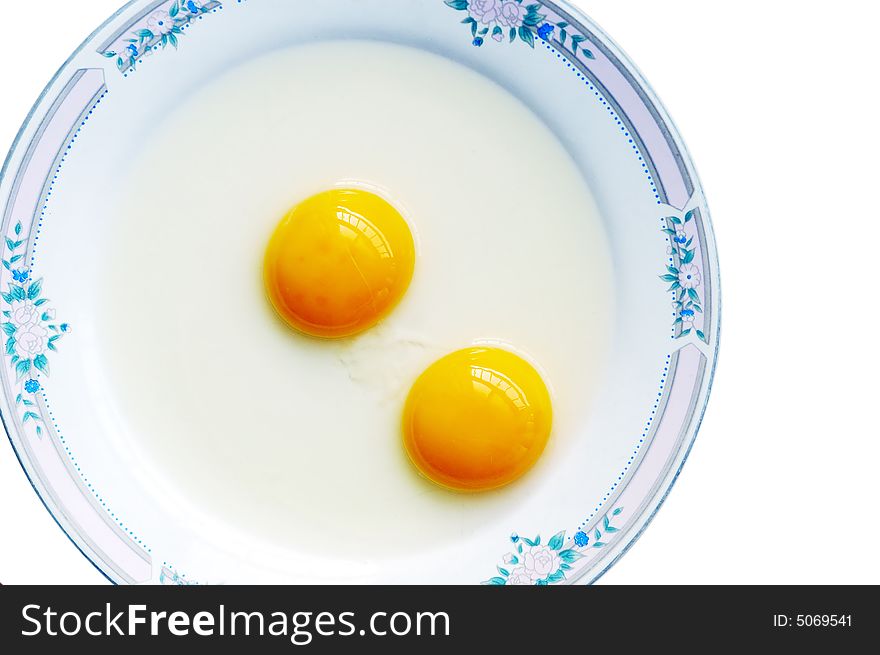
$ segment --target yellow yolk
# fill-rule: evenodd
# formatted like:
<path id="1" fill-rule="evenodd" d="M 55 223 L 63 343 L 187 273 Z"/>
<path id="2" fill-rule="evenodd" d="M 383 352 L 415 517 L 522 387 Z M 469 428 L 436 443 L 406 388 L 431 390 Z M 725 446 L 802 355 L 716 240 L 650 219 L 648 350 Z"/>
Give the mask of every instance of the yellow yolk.
<path id="1" fill-rule="evenodd" d="M 474 492 L 495 489 L 517 480 L 532 468 L 546 447 L 551 432 L 552 408 L 549 392 L 539 373 L 528 363 L 513 353 L 495 348 L 474 348 L 453 353 L 434 364 L 417 380 L 409 395 L 404 414 L 404 444 L 411 460 L 422 473 L 436 483 L 452 490 Z"/>
<path id="2" fill-rule="evenodd" d="M 278 227 L 271 240 L 265 257 L 264 280 L 270 300 L 278 313 L 291 327 L 311 336 L 327 338 L 348 337 L 372 327 L 390 313 L 405 293 L 412 279 L 415 262 L 415 248 L 413 236 L 405 220 L 395 208 L 374 193 L 355 189 L 336 189 L 313 196 L 290 211 Z"/>

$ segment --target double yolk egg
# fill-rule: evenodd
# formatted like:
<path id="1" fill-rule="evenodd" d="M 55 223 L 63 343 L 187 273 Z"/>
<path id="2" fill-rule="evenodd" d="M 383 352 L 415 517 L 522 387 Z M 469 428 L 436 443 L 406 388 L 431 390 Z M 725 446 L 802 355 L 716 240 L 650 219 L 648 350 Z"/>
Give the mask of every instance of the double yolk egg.
<path id="1" fill-rule="evenodd" d="M 264 281 L 270 300 L 279 316 L 291 327 L 307 335 L 327 339 L 351 337 L 375 326 L 393 311 L 410 286 L 415 268 L 416 249 L 413 235 L 405 219 L 392 205 L 372 192 L 358 189 L 335 189 L 311 197 L 290 211 L 277 228 L 267 248 L 264 266 Z M 549 392 L 539 373 L 524 359 L 504 349 L 479 347 L 458 351 L 436 362 L 416 380 L 406 402 L 403 419 L 403 443 L 413 464 L 430 480 L 451 490 L 473 492 L 495 489 L 517 480 L 532 468 L 548 444 L 552 422 L 552 407 Z"/>

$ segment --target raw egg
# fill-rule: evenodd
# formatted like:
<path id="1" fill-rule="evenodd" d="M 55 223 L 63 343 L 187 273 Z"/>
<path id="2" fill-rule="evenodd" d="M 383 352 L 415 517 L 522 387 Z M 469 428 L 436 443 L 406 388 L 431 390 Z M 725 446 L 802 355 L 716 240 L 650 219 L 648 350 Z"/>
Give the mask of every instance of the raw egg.
<path id="1" fill-rule="evenodd" d="M 547 386 L 535 368 L 516 354 L 502 349 L 481 347 L 462 350 L 443 358 L 425 371 L 412 387 L 404 412 L 404 443 L 411 461 L 427 478 L 440 485 L 456 491 L 477 492 L 499 488 L 517 480 L 532 468 L 543 452 L 549 440 L 552 423 L 552 405 Z"/>
<path id="2" fill-rule="evenodd" d="M 270 301 L 281 318 L 294 328 L 308 335 L 323 338 L 340 338 L 352 336 L 372 327 L 389 314 L 402 298 L 411 283 L 415 264 L 415 244 L 411 230 L 400 212 L 376 194 L 361 189 L 335 189 L 311 197 L 295 207 L 285 216 L 272 237 L 265 257 L 264 280 Z"/>

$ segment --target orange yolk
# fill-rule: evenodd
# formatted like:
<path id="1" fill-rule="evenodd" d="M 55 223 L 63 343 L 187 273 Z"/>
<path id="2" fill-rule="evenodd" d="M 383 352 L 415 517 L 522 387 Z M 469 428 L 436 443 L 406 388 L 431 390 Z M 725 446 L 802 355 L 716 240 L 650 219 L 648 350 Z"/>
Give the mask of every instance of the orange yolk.
<path id="1" fill-rule="evenodd" d="M 341 338 L 354 335 L 372 327 L 388 315 L 405 294 L 413 276 L 415 261 L 415 248 L 413 236 L 405 220 L 395 208 L 374 193 L 356 189 L 336 189 L 313 196 L 290 211 L 278 227 L 271 240 L 265 257 L 264 280 L 270 300 L 278 313 L 290 326 L 308 335 L 325 338 Z"/>
<path id="2" fill-rule="evenodd" d="M 431 366 L 415 383 L 407 401 L 404 414 L 404 443 L 409 456 L 416 467 L 433 482 L 456 491 L 474 492 L 495 489 L 517 480 L 533 467 L 548 443 L 552 422 L 552 407 L 549 392 L 539 373 L 528 363 L 513 353 L 495 348 L 473 348 L 451 354 Z"/>

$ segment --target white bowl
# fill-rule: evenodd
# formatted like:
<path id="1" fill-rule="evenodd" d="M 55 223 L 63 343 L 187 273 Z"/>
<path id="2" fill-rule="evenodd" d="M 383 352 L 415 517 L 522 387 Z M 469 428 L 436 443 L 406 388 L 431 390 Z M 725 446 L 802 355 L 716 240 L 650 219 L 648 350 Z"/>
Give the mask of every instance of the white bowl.
<path id="1" fill-rule="evenodd" d="M 618 47 L 587 18 L 564 2 L 535 2 L 497 12 L 502 3 L 391 0 L 306 2 L 134 0 L 109 19 L 67 61 L 35 105 L 5 162 L 0 189 L 4 241 L 0 282 L 7 344 L 1 370 L 0 410 L 9 439 L 37 493 L 71 541 L 114 583 L 216 583 L 325 582 L 549 584 L 595 581 L 633 544 L 661 505 L 686 460 L 707 403 L 718 350 L 720 307 L 718 262 L 709 215 L 692 162 L 678 134 L 653 92 Z M 614 275 L 613 334 L 597 395 L 589 400 L 589 417 L 564 455 L 536 472 L 529 484 L 505 491 L 494 519 L 444 541 L 381 557 L 359 548 L 357 533 L 340 549 L 322 551 L 323 534 L 301 534 L 300 542 L 284 548 L 203 521 L 196 508 L 169 503 L 113 428 L 114 390 L 97 384 L 106 352 L 100 338 L 101 279 L 123 263 L 127 253 L 110 251 L 100 207 L 109 202 L 120 174 L 113 167 L 138 153 L 158 118 L 172 111 L 181 98 L 238 65 L 287 46 L 338 40 L 379 41 L 417 48 L 439 55 L 494 81 L 532 111 L 562 143 L 594 195 L 610 249 Z M 554 195 L 554 188 L 526 189 L 517 192 Z M 547 316 L 548 331 L 565 316 Z M 162 348 L 158 337 L 141 348 Z"/>

